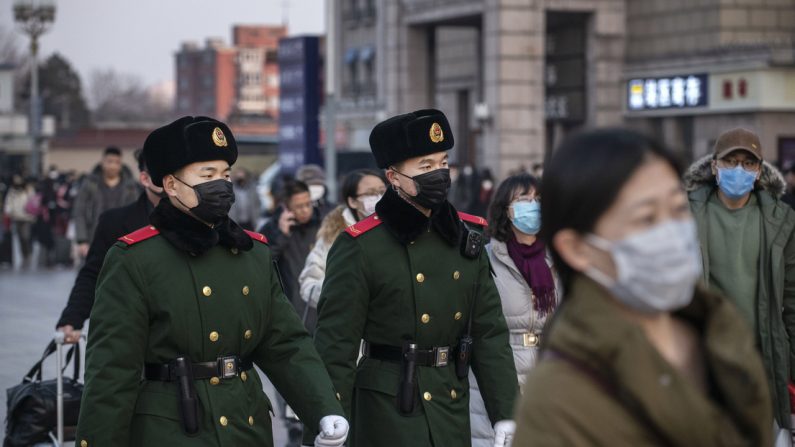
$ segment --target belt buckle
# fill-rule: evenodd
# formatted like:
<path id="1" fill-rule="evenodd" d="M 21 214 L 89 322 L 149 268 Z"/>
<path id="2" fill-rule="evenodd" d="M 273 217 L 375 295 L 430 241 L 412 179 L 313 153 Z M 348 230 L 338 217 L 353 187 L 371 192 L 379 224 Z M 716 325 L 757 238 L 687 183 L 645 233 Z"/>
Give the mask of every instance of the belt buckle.
<path id="1" fill-rule="evenodd" d="M 238 368 L 239 362 L 237 356 L 228 356 L 224 357 L 218 357 L 218 368 L 222 379 L 226 379 L 236 377 L 238 374 L 239 366 Z"/>
<path id="2" fill-rule="evenodd" d="M 448 365 L 449 359 L 449 351 L 450 351 L 449 347 L 439 347 L 435 349 L 436 358 L 435 361 L 435 366 L 439 367 L 443 367 Z"/>
<path id="3" fill-rule="evenodd" d="M 538 335 L 533 333 L 524 333 L 523 336 L 523 346 L 526 347 L 537 347 L 539 344 L 540 340 Z"/>

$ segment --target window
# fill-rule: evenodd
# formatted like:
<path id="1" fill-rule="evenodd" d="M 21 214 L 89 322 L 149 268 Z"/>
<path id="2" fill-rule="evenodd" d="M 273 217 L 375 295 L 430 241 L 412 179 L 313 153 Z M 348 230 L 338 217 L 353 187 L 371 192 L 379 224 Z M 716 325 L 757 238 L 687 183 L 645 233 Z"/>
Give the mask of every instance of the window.
<path id="1" fill-rule="evenodd" d="M 358 71 L 359 67 L 358 61 L 359 59 L 359 50 L 356 48 L 350 48 L 345 51 L 344 60 L 346 67 L 346 79 L 344 79 L 346 90 L 353 94 L 357 94 L 359 75 Z"/>
<path id="2" fill-rule="evenodd" d="M 359 60 L 361 61 L 362 69 L 362 86 L 365 94 L 373 95 L 375 91 L 375 72 L 374 74 L 375 66 L 374 62 L 375 54 L 374 46 L 369 46 L 361 49 L 359 53 Z"/>

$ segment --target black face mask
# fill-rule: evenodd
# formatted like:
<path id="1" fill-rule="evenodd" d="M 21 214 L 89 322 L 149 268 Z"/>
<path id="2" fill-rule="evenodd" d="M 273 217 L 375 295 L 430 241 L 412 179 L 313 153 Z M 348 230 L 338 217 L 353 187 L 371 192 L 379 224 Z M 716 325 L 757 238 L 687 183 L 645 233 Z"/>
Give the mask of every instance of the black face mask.
<path id="1" fill-rule="evenodd" d="M 413 180 L 418 194 L 414 196 L 409 196 L 415 203 L 425 208 L 432 209 L 445 202 L 451 185 L 450 173 L 448 168 L 438 169 L 412 177 L 403 174 L 393 168 L 393 171 L 397 173 Z"/>
<path id="2" fill-rule="evenodd" d="M 175 176 L 175 178 L 187 186 L 193 189 L 198 199 L 198 205 L 192 208 L 187 207 L 178 197 L 177 200 L 191 212 L 196 217 L 206 223 L 214 226 L 222 219 L 227 216 L 230 209 L 235 200 L 232 183 L 224 179 L 219 179 L 194 185 L 190 185 Z"/>

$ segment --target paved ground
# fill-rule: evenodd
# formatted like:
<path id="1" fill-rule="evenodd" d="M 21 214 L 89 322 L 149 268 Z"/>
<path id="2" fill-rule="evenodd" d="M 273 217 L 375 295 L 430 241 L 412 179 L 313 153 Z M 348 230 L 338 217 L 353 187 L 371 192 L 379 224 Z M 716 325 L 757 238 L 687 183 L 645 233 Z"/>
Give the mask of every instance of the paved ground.
<path id="1" fill-rule="evenodd" d="M 42 271 L 25 271 L 4 269 L 0 271 L 0 392 L 3 397 L 0 407 L 0 421 L 3 421 L 3 428 L 0 434 L 0 444 L 4 437 L 6 412 L 5 393 L 6 389 L 20 382 L 25 373 L 38 359 L 54 333 L 54 326 L 65 304 L 76 274 L 75 270 L 69 269 Z M 274 426 L 275 446 L 284 446 L 286 437 L 283 427 L 277 422 Z M 55 361 L 54 357 L 46 364 L 45 377 L 54 377 Z M 272 385 L 265 378 L 265 391 L 275 403 L 274 394 Z"/>

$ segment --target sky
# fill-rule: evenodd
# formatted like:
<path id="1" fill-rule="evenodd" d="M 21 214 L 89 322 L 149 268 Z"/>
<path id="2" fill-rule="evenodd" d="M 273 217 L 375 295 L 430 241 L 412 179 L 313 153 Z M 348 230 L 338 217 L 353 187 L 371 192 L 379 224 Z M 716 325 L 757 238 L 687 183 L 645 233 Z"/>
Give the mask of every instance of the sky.
<path id="1" fill-rule="evenodd" d="M 325 30 L 324 12 L 325 0 L 77 0 L 56 0 L 56 19 L 50 31 L 41 38 L 41 53 L 44 58 L 56 51 L 65 56 L 80 73 L 84 86 L 93 70 L 112 68 L 121 73 L 138 76 L 147 86 L 174 82 L 174 55 L 183 41 L 197 41 L 203 46 L 206 37 L 222 37 L 226 43 L 231 43 L 231 28 L 233 24 L 281 24 L 285 15 L 285 4 L 290 35 L 321 34 Z M 13 28 L 12 0 L 0 0 L 0 25 L 6 29 Z M 20 34 L 19 43 L 22 51 L 27 52 L 28 38 Z"/>

